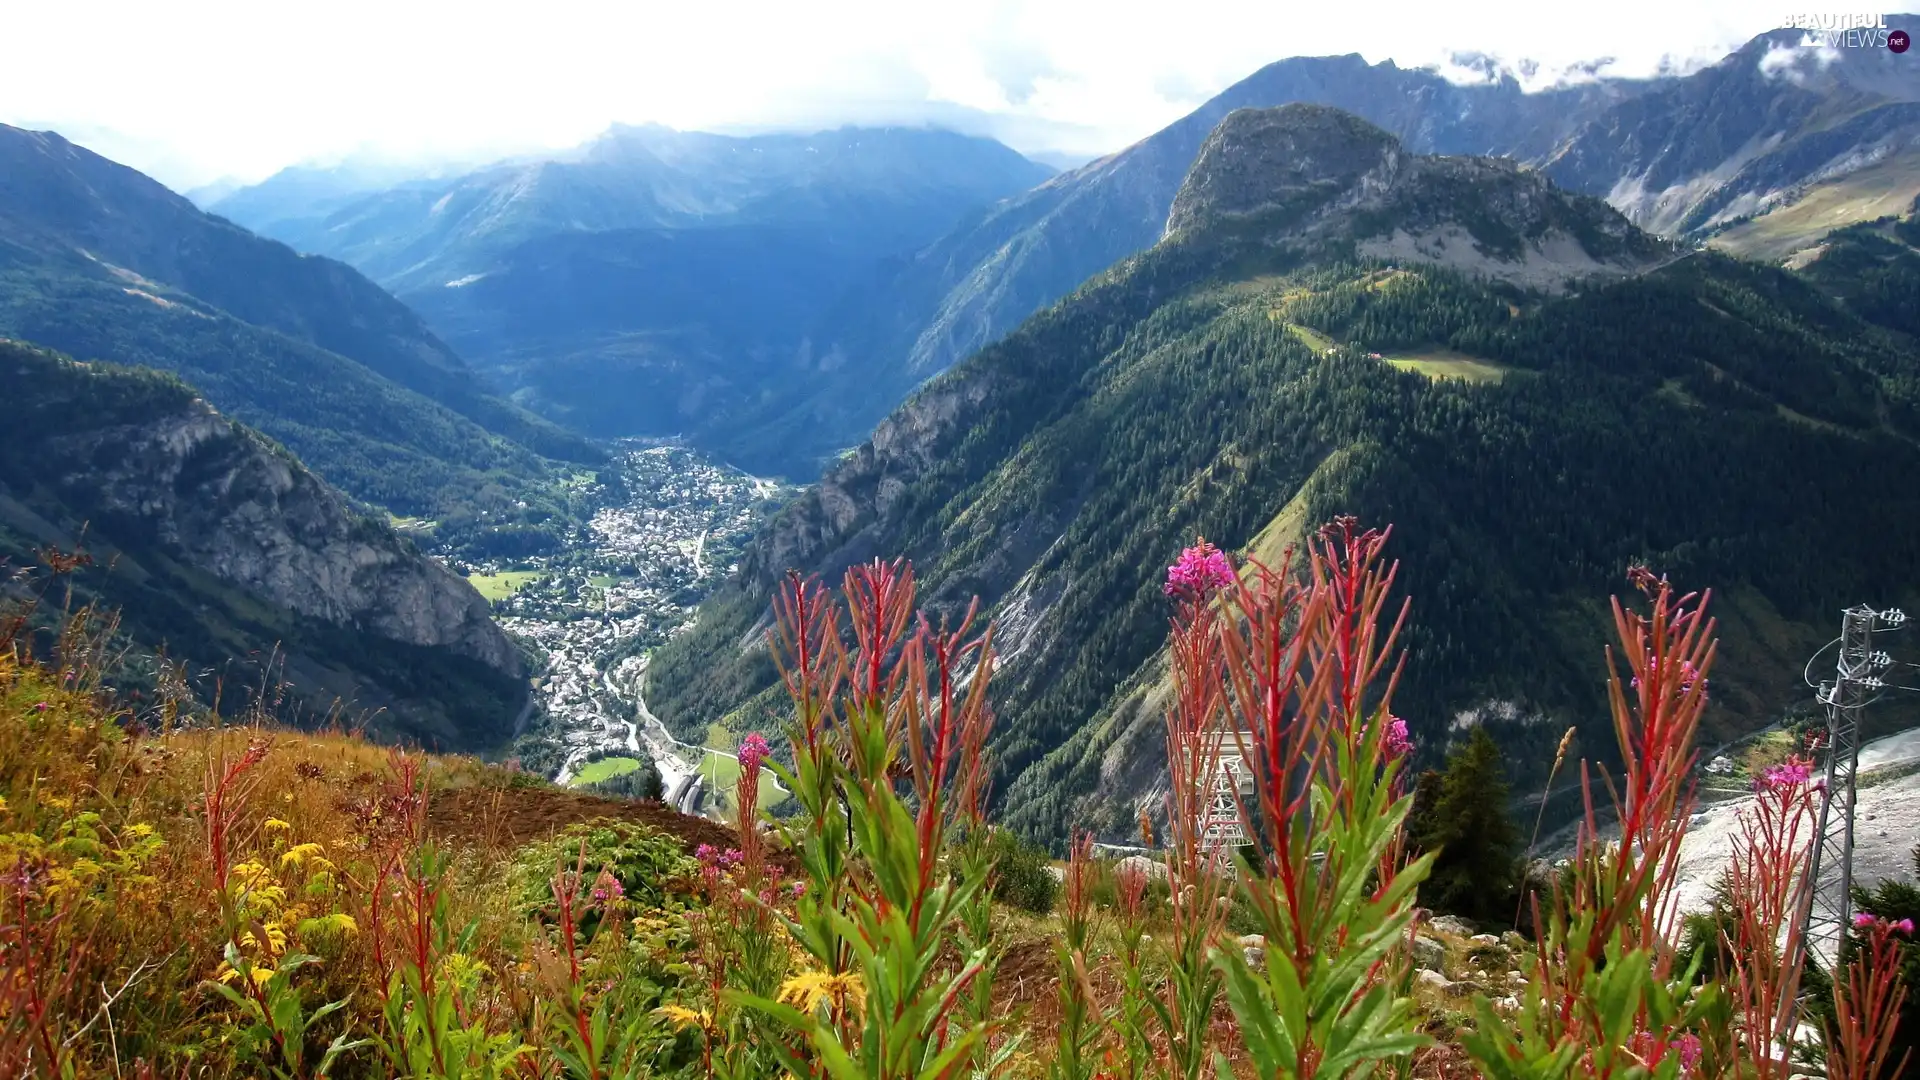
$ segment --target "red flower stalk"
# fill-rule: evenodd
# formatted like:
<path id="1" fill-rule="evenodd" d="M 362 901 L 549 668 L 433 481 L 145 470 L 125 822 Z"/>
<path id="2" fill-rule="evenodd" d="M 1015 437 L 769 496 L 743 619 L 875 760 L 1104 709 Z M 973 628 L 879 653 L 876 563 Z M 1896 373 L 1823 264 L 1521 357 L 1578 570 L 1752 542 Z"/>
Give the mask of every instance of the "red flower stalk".
<path id="1" fill-rule="evenodd" d="M 1623 681 L 1613 646 L 1608 648 L 1608 685 L 1614 729 L 1625 771 L 1619 784 L 1601 774 L 1619 822 L 1619 841 L 1603 838 L 1590 766 L 1582 761 L 1580 781 L 1586 815 L 1578 834 L 1573 882 L 1569 891 L 1555 890 L 1554 930 L 1541 939 L 1537 966 L 1554 1036 L 1603 1047 L 1599 1019 L 1587 998 L 1587 980 L 1601 969 L 1609 945 L 1651 952 L 1656 978 L 1670 978 L 1673 954 L 1669 936 L 1675 918 L 1673 882 L 1694 799 L 1695 736 L 1707 699 L 1707 675 L 1715 654 L 1715 622 L 1704 614 L 1711 593 L 1676 596 L 1668 582 L 1636 566 L 1628 578 L 1652 602 L 1649 614 L 1628 610 L 1614 598 L 1615 627 L 1629 676 Z M 1576 942 L 1568 939 L 1567 929 L 1575 919 L 1586 920 Z M 1680 1033 L 1660 1031 L 1648 1033 L 1665 1045 Z"/>
<path id="2" fill-rule="evenodd" d="M 1799 890 L 1795 887 L 1814 837 L 1812 827 L 1816 794 L 1806 759 L 1792 757 L 1786 765 L 1772 769 L 1756 781 L 1754 805 L 1741 811 L 1732 860 L 1725 879 L 1726 895 L 1735 921 L 1731 932 L 1722 935 L 1730 958 L 1729 987 L 1749 1054 L 1747 1063 L 1760 1080 L 1788 1076 L 1791 1066 L 1785 1055 L 1775 1055 L 1791 1037 L 1791 1013 L 1799 988 L 1802 926 L 1797 919 Z M 1788 927 L 1784 946 L 1777 943 L 1778 929 Z"/>
<path id="3" fill-rule="evenodd" d="M 1651 946 L 1660 941 L 1674 921 L 1672 881 L 1695 797 L 1696 733 L 1707 701 L 1706 676 L 1716 653 L 1715 621 L 1704 616 L 1711 593 L 1674 596 L 1669 584 L 1643 567 L 1634 567 L 1628 578 L 1653 601 L 1650 615 L 1629 612 L 1614 598 L 1615 627 L 1632 674 L 1634 695 L 1628 697 L 1609 649 L 1609 692 L 1616 735 L 1625 765 L 1624 782 L 1615 794 L 1625 855 L 1616 862 L 1617 886 L 1643 896 L 1634 945 Z"/>
<path id="4" fill-rule="evenodd" d="M 1325 695 L 1324 679 L 1308 689 L 1301 677 L 1308 661 L 1307 629 L 1322 619 L 1325 603 L 1318 590 L 1301 588 L 1292 571 L 1293 552 L 1289 548 L 1278 571 L 1254 562 L 1252 579 L 1238 584 L 1232 597 L 1237 616 L 1223 625 L 1224 661 L 1237 717 L 1251 731 L 1251 745 L 1239 748 L 1253 766 L 1256 806 L 1242 811 L 1249 823 L 1256 823 L 1259 847 L 1286 911 L 1271 914 L 1295 920 L 1293 940 L 1305 942 L 1303 892 L 1309 886 L 1305 837 L 1300 829 L 1311 794 L 1306 780 L 1316 769 L 1323 741 L 1315 727 L 1320 714 L 1299 698 L 1303 694 Z"/>
<path id="5" fill-rule="evenodd" d="M 764 739 L 758 732 L 749 734 L 743 742 L 738 757 L 741 767 L 735 790 L 736 822 L 742 859 L 742 888 L 751 894 L 757 894 L 765 876 L 764 841 L 759 825 L 758 805 L 760 775 L 768 750 Z"/>
<path id="6" fill-rule="evenodd" d="M 838 630 L 838 617 L 832 597 L 817 583 L 806 580 L 791 570 L 774 600 L 775 622 L 768 635 L 770 649 L 788 693 L 796 705 L 796 753 L 803 752 L 816 759 L 822 749 L 825 729 L 831 722 L 831 703 L 844 670 L 844 656 Z"/>
<path id="7" fill-rule="evenodd" d="M 904 648 L 900 668 L 904 670 L 908 692 L 899 698 L 906 735 L 907 759 L 917 803 L 916 822 L 922 880 L 932 881 L 945 846 L 944 838 L 947 825 L 977 811 L 977 801 L 984 784 L 983 752 L 993 719 L 986 695 L 993 658 L 991 625 L 980 637 L 968 641 L 966 634 L 978 610 L 977 598 L 969 607 L 954 630 L 933 631 L 922 616 L 918 633 Z M 952 799 L 950 789 L 958 780 L 965 800 Z M 968 667 L 975 676 L 961 686 L 961 668 Z M 917 927 L 919 914 L 917 901 L 908 921 Z M 856 655 L 865 659 L 867 646 Z M 856 636 L 861 621 L 855 618 Z M 910 569 L 905 579 L 911 585 Z"/>
<path id="8" fill-rule="evenodd" d="M 249 774 L 269 753 L 271 739 L 262 736 L 252 739 L 241 756 L 230 760 L 225 757 L 224 745 L 208 760 L 208 782 L 201 799 L 206 820 L 208 853 L 213 882 L 226 930 L 230 937 L 238 933 L 239 904 L 230 887 L 233 853 L 238 845 L 234 833 L 241 814 L 258 782 L 258 777 Z"/>
<path id="9" fill-rule="evenodd" d="M 10 871 L 0 875 L 0 1076 L 67 1076 L 75 1055 L 58 1030 L 63 1020 L 85 1010 L 76 1008 L 78 979 L 94 928 L 78 941 L 71 938 L 77 899 L 71 894 L 59 906 L 47 900 L 40 886 L 46 866 L 33 864 L 23 854 Z"/>
<path id="10" fill-rule="evenodd" d="M 856 645 L 848 671 L 855 708 L 866 709 L 891 697 L 904 670 L 903 664 L 888 672 L 887 659 L 893 648 L 904 638 L 911 623 L 915 584 L 912 566 L 898 557 L 890 564 L 877 559 L 865 565 L 848 569 L 842 584 Z"/>
<path id="11" fill-rule="evenodd" d="M 1229 584 L 1233 577 L 1204 574 L 1169 579 L 1176 607 L 1169 646 L 1175 697 L 1166 719 L 1169 779 L 1166 863 L 1170 894 L 1168 952 L 1172 967 L 1165 991 L 1165 1044 L 1175 1075 L 1193 1079 L 1211 1062 L 1213 1031 L 1209 1021 L 1219 990 L 1219 976 L 1207 958 L 1209 949 L 1223 935 L 1226 915 L 1226 866 L 1207 845 L 1204 830 L 1226 738 L 1225 654 L 1212 583 Z M 1181 562 L 1214 565 L 1202 540 Z"/>
<path id="12" fill-rule="evenodd" d="M 1901 977 L 1903 937 L 1913 934 L 1913 925 L 1909 920 L 1891 921 L 1863 913 L 1855 917 L 1856 933 L 1861 939 L 1843 979 L 1834 986 L 1834 1027 L 1826 1033 L 1827 1076 L 1839 1080 L 1876 1080 L 1889 1074 L 1885 1071 L 1907 991 Z M 1901 1057 L 1891 1075 L 1905 1075 L 1912 1051 Z"/>
<path id="13" fill-rule="evenodd" d="M 1383 709 L 1379 724 L 1369 723 L 1368 694 L 1392 660 L 1394 666 L 1379 700 L 1390 701 L 1404 667 L 1404 655 L 1394 660 L 1394 647 L 1409 615 L 1410 600 L 1403 600 L 1395 620 L 1382 637 L 1381 619 L 1398 570 L 1397 562 L 1381 567 L 1379 562 L 1392 530 L 1360 530 L 1355 518 L 1342 516 L 1321 529 L 1316 543 L 1310 543 L 1312 580 L 1316 590 L 1326 598 L 1324 617 L 1314 623 L 1310 665 L 1316 679 L 1329 679 L 1324 736 L 1342 738 L 1355 755 L 1379 764 L 1393 735 L 1393 718 Z M 1404 723 L 1397 731 L 1404 740 Z"/>

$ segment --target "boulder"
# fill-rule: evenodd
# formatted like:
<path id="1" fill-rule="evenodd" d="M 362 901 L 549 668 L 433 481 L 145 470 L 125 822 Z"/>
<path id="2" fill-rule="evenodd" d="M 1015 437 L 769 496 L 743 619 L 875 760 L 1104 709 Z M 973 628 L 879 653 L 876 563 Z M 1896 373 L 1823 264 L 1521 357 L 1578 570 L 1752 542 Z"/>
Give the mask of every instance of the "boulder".
<path id="1" fill-rule="evenodd" d="M 1436 938 L 1424 936 L 1414 938 L 1412 953 L 1414 963 L 1417 968 L 1427 971 L 1444 973 L 1446 956 L 1446 950 L 1444 944 Z"/>
<path id="2" fill-rule="evenodd" d="M 1436 988 L 1444 993 L 1449 993 L 1454 984 L 1442 974 L 1436 971 L 1423 969 L 1416 974 L 1416 985 Z"/>
<path id="3" fill-rule="evenodd" d="M 1430 924 L 1432 928 L 1437 931 L 1462 937 L 1469 937 L 1476 933 L 1476 927 L 1472 922 L 1453 915 L 1443 915 L 1432 919 Z"/>

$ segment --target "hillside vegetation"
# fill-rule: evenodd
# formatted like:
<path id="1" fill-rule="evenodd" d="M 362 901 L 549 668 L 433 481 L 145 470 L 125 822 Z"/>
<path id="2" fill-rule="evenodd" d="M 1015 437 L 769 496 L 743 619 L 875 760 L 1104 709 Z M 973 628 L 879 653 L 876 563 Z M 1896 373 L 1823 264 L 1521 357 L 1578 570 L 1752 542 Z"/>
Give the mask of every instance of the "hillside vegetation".
<path id="1" fill-rule="evenodd" d="M 984 797 L 995 654 L 991 629 L 918 619 L 913 567 L 875 560 L 849 572 L 839 593 L 790 577 L 773 605 L 792 703 L 784 746 L 743 741 L 735 830 L 659 808 L 557 791 L 512 770 L 374 747 L 355 738 L 190 720 L 167 699 L 131 709 L 100 681 L 95 640 L 77 628 L 42 662 L 28 656 L 14 619 L 0 625 L 0 1037 L 0 1070 L 9 1076 L 523 1078 L 842 1076 L 882 1080 L 1006 1078 L 1364 1077 L 1385 1063 L 1405 1077 L 1509 1076 L 1514 1060 L 1560 1062 L 1541 1075 L 1740 1076 L 1773 1058 L 1778 1003 L 1795 997 L 1803 965 L 1775 942 L 1814 806 L 1807 759 L 1792 755 L 1755 780 L 1757 814 L 1712 924 L 1727 950 L 1709 957 L 1663 918 L 1691 811 L 1698 725 L 1715 677 L 1715 626 L 1702 599 L 1636 568 L 1605 673 L 1620 762 L 1615 828 L 1586 813 L 1579 856 L 1533 890 L 1532 933 L 1495 936 L 1416 906 L 1458 891 L 1462 851 L 1483 828 L 1409 831 L 1408 727 L 1393 714 L 1398 600 L 1381 533 L 1346 518 L 1315 531 L 1298 563 L 1241 566 L 1204 543 L 1183 550 L 1164 580 L 1180 694 L 1165 713 L 1171 823 L 1157 857 L 1100 862 L 1079 833 L 1061 880 L 989 820 Z M 1863 913 L 1830 1005 L 1809 1013 L 1827 1035 L 1792 1051 L 1845 1076 L 1882 1076 L 1910 923 Z M 1217 859 L 1197 826 L 1219 762 L 1221 725 L 1249 733 L 1253 790 L 1237 817 L 1253 842 L 1242 859 Z M 1463 805 L 1462 783 L 1497 784 L 1498 750 L 1483 734 L 1445 779 L 1429 815 Z M 791 789 L 795 809 L 781 826 L 765 826 L 754 796 L 769 770 Z"/>

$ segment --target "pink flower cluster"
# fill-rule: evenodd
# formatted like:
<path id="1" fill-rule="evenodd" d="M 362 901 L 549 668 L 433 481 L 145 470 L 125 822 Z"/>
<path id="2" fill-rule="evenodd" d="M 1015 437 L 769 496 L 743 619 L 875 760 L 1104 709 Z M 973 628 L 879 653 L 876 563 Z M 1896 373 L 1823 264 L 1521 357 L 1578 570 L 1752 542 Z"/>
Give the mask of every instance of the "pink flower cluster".
<path id="1" fill-rule="evenodd" d="M 603 869 L 594 882 L 591 897 L 596 905 L 605 905 L 624 897 L 624 888 L 621 882 L 608 871 Z"/>
<path id="2" fill-rule="evenodd" d="M 746 736 L 739 749 L 738 757 L 743 769 L 750 771 L 757 770 L 770 754 L 770 748 L 764 737 L 758 732 L 752 732 Z"/>
<path id="3" fill-rule="evenodd" d="M 1678 1054 L 1683 1071 L 1690 1072 L 1697 1066 L 1701 1058 L 1703 1049 L 1701 1041 L 1697 1035 L 1687 1032 L 1669 1044 L 1669 1049 Z"/>
<path id="4" fill-rule="evenodd" d="M 1650 1032 L 1642 1031 L 1634 1034 L 1629 1041 L 1629 1048 L 1651 1064 L 1670 1052 L 1679 1058 L 1682 1075 L 1691 1073 L 1697 1066 L 1703 1054 L 1703 1045 L 1698 1036 L 1691 1032 L 1684 1032 L 1678 1037 L 1662 1045 L 1658 1037 Z"/>
<path id="5" fill-rule="evenodd" d="M 1909 935 L 1915 930 L 1912 919 L 1886 920 L 1870 912 L 1860 911 L 1853 916 L 1853 924 L 1856 929 L 1870 929 L 1877 926 Z"/>
<path id="6" fill-rule="evenodd" d="M 1753 782 L 1756 791 L 1767 792 L 1798 788 L 1809 783 L 1812 777 L 1812 763 L 1807 759 L 1794 757 L 1783 763 L 1768 768 Z"/>
<path id="7" fill-rule="evenodd" d="M 1393 715 L 1389 721 L 1385 737 L 1384 751 L 1390 760 L 1397 760 L 1411 753 L 1414 748 L 1405 720 Z"/>
<path id="8" fill-rule="evenodd" d="M 1164 590 L 1168 596 L 1189 596 L 1204 597 L 1234 581 L 1234 572 L 1226 555 L 1208 542 L 1201 540 L 1197 545 L 1184 549 L 1177 562 L 1168 568 L 1168 575 Z"/>
<path id="9" fill-rule="evenodd" d="M 711 845 L 703 843 L 696 848 L 695 857 L 701 863 L 725 869 L 738 865 L 743 859 L 742 853 L 736 849 L 727 849 L 723 852 Z"/>

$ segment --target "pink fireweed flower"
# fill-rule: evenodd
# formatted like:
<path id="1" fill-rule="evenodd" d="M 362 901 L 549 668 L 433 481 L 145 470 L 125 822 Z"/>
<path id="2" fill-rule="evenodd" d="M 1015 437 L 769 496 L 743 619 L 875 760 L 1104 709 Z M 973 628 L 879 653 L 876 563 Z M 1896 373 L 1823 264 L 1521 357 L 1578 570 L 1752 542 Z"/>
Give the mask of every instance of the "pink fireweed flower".
<path id="1" fill-rule="evenodd" d="M 695 858 L 702 863 L 712 862 L 718 854 L 717 850 L 711 844 L 701 843 L 695 850 Z"/>
<path id="2" fill-rule="evenodd" d="M 1861 930 L 1881 929 L 1908 934 L 1913 933 L 1914 923 L 1910 918 L 1897 920 L 1887 920 L 1870 912 L 1862 911 L 1855 913 L 1852 920 L 1855 928 Z"/>
<path id="3" fill-rule="evenodd" d="M 792 896 L 796 899 L 803 897 L 808 889 L 805 881 L 796 881 L 792 883 L 791 890 Z"/>
<path id="4" fill-rule="evenodd" d="M 1389 759 L 1397 760 L 1412 752 L 1414 745 L 1411 741 L 1406 723 L 1403 719 L 1393 715 L 1389 721 L 1385 737 L 1384 750 Z"/>
<path id="5" fill-rule="evenodd" d="M 720 865 L 726 867 L 737 866 L 743 859 L 743 854 L 737 849 L 727 849 L 717 860 Z"/>
<path id="6" fill-rule="evenodd" d="M 738 755 L 742 768 L 746 770 L 757 770 L 770 754 L 770 748 L 764 737 L 757 731 L 746 736 L 741 745 Z"/>
<path id="7" fill-rule="evenodd" d="M 1796 788 L 1807 785 L 1812 778 L 1812 765 L 1808 759 L 1794 757 L 1781 764 L 1770 767 L 1756 780 L 1754 786 L 1757 791 L 1765 792 Z"/>
<path id="8" fill-rule="evenodd" d="M 1202 538 L 1196 545 L 1183 550 L 1177 562 L 1168 568 L 1168 575 L 1164 590 L 1168 596 L 1205 596 L 1233 582 L 1234 574 L 1227 556 Z"/>
<path id="9" fill-rule="evenodd" d="M 621 899 L 624 895 L 624 888 L 620 881 L 604 868 L 595 880 L 591 894 L 593 901 L 597 904 L 603 905 Z"/>
<path id="10" fill-rule="evenodd" d="M 1697 1066 L 1701 1058 L 1703 1049 L 1701 1041 L 1697 1035 L 1687 1032 L 1669 1044 L 1669 1049 L 1679 1056 L 1683 1072 L 1690 1072 Z"/>

